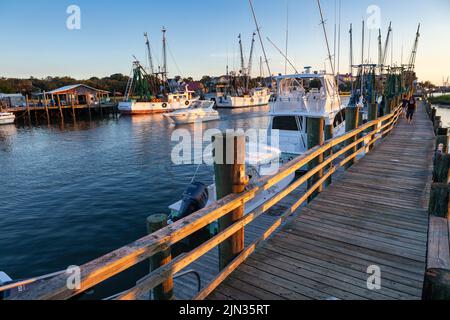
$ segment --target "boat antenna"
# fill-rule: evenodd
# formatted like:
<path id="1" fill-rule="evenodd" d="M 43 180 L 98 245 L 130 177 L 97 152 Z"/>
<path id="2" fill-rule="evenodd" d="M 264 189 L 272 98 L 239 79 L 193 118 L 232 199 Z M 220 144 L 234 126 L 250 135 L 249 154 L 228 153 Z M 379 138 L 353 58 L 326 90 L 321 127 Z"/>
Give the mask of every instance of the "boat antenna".
<path id="1" fill-rule="evenodd" d="M 288 55 L 288 51 L 289 33 L 289 0 L 287 0 L 287 17 L 286 22 L 287 20 L 286 27 L 286 41 L 285 54 L 286 58 Z M 288 61 L 289 60 L 285 59 L 285 75 L 287 75 Z"/>
<path id="2" fill-rule="evenodd" d="M 264 44 L 262 40 L 261 32 L 257 19 L 255 11 L 253 5 L 252 0 L 249 0 L 249 2 L 254 20 L 256 27 L 257 32 L 259 37 L 260 42 L 264 56 L 266 65 L 269 73 L 269 75 L 272 79 L 272 74 L 267 57 L 267 55 L 265 49 Z"/>
<path id="3" fill-rule="evenodd" d="M 153 74 L 155 73 L 153 61 L 150 44 L 147 31 L 146 33 L 145 31 L 144 36 L 146 40 L 146 44 L 148 57 L 150 70 L 151 74 Z"/>
<path id="4" fill-rule="evenodd" d="M 269 37 L 267 37 L 267 39 L 274 47 L 285 59 L 291 66 L 294 70 L 296 74 L 299 74 L 298 70 L 296 68 L 291 62 L 285 54 L 273 43 Z"/>
<path id="5" fill-rule="evenodd" d="M 323 15 L 322 9 L 321 7 L 320 0 L 317 0 L 319 10 L 321 19 L 321 25 L 322 25 L 326 43 L 328 54 L 328 59 L 330 63 L 332 71 L 333 76 L 335 76 L 335 68 L 333 62 L 329 44 L 328 38 L 325 26 L 325 21 Z"/>
<path id="6" fill-rule="evenodd" d="M 351 85 L 351 89 L 353 95 L 354 90 L 353 71 L 353 28 L 351 23 L 350 25 L 349 35 L 350 37 L 350 69 Z"/>

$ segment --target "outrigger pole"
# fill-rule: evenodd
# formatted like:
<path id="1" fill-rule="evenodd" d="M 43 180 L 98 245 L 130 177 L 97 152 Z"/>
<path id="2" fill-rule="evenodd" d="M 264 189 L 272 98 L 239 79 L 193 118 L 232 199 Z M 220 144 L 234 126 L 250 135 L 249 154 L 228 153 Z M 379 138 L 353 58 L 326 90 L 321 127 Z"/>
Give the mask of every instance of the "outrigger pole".
<path id="1" fill-rule="evenodd" d="M 321 7 L 320 0 L 317 0 L 319 10 L 321 19 L 321 25 L 322 25 L 326 43 L 328 53 L 328 57 L 331 67 L 333 75 L 334 76 L 336 76 L 335 71 L 335 67 L 333 62 L 330 48 L 327 34 L 325 26 L 325 21 L 323 15 L 322 9 Z"/>
<path id="2" fill-rule="evenodd" d="M 253 5 L 252 0 L 249 0 L 249 2 L 253 16 L 257 31 L 262 49 L 264 55 L 265 61 L 269 74 L 272 80 L 272 74 L 267 57 L 267 56 L 261 34 L 260 29 L 255 12 Z"/>

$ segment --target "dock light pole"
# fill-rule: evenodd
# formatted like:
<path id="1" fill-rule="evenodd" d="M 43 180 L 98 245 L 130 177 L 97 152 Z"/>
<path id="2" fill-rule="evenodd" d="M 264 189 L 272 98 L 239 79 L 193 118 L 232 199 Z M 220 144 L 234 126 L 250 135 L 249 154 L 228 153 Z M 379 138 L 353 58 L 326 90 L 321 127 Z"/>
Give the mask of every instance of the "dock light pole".
<path id="1" fill-rule="evenodd" d="M 213 136 L 214 151 L 213 152 L 215 178 L 217 201 L 231 194 L 244 192 L 248 181 L 245 169 L 245 157 L 246 151 L 245 144 L 246 140 L 244 134 L 234 134 L 223 133 Z M 244 250 L 244 227 L 229 238 L 219 245 L 219 269 L 222 270 L 235 258 Z M 244 216 L 244 206 L 241 206 L 223 217 L 219 221 L 219 233 L 223 231 L 239 220 Z"/>

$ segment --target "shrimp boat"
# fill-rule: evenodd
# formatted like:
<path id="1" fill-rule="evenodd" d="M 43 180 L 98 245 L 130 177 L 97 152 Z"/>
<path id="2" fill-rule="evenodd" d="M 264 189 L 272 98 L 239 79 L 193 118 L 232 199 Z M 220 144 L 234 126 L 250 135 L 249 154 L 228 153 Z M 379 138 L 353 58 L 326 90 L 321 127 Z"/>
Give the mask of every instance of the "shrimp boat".
<path id="1" fill-rule="evenodd" d="M 219 120 L 220 118 L 219 112 L 214 109 L 214 101 L 194 101 L 188 109 L 176 111 L 171 113 L 165 113 L 164 117 L 168 118 L 172 123 L 176 125 L 181 124 L 188 124 L 198 122 L 203 122 Z"/>
<path id="2" fill-rule="evenodd" d="M 270 104 L 271 108 L 269 126 L 269 137 L 273 136 L 275 132 L 279 139 L 280 148 L 284 156 L 298 156 L 303 154 L 309 149 L 308 138 L 308 129 L 307 122 L 308 118 L 323 118 L 325 121 L 325 126 L 331 126 L 333 138 L 339 136 L 345 133 L 345 112 L 346 106 L 341 104 L 341 100 L 334 75 L 323 72 L 317 72 L 311 73 L 308 67 L 305 73 L 290 75 L 276 77 L 278 91 L 276 100 Z"/>
<path id="3" fill-rule="evenodd" d="M 12 113 L 4 112 L 0 112 L 0 125 L 2 125 L 13 124 L 15 120 L 15 115 Z"/>
<path id="4" fill-rule="evenodd" d="M 163 27 L 163 68 L 159 67 L 157 72 L 154 67 L 147 32 L 144 35 L 146 39 L 147 53 L 149 60 L 150 69 L 148 72 L 135 57 L 133 64 L 132 71 L 126 89 L 124 102 L 119 103 L 118 109 L 121 113 L 127 115 L 165 113 L 190 108 L 194 102 L 200 99 L 194 96 L 194 92 L 189 90 L 187 86 L 182 90 L 171 87 L 168 79 L 166 45 L 166 29 Z"/>
<path id="5" fill-rule="evenodd" d="M 241 58 L 241 70 L 238 72 L 227 72 L 227 79 L 228 83 L 225 85 L 218 85 L 216 88 L 216 96 L 213 98 L 218 108 L 238 108 L 263 106 L 268 104 L 272 95 L 269 89 L 265 87 L 250 88 L 251 84 L 252 63 L 255 39 L 255 32 L 253 35 L 249 61 L 247 66 L 245 65 L 241 35 L 239 35 L 239 43 Z"/>

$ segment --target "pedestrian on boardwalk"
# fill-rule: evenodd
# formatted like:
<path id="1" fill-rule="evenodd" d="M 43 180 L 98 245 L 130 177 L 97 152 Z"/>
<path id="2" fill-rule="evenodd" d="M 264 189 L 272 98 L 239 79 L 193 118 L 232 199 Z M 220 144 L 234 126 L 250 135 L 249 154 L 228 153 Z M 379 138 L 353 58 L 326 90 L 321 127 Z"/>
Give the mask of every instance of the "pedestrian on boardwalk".
<path id="1" fill-rule="evenodd" d="M 414 97 L 413 98 L 412 96 L 407 105 L 407 115 L 406 117 L 409 124 L 412 124 L 416 110 L 416 101 Z"/>
<path id="2" fill-rule="evenodd" d="M 409 102 L 406 95 L 404 95 L 402 101 L 402 108 L 403 118 L 406 118 L 407 115 L 408 105 Z"/>

